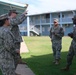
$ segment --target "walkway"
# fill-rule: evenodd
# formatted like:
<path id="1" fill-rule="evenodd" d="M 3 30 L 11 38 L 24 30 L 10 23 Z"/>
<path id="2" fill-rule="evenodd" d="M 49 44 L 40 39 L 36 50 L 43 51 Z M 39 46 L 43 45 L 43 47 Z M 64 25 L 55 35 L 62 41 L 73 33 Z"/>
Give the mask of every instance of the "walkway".
<path id="1" fill-rule="evenodd" d="M 22 75 L 35 75 L 31 69 L 26 65 L 22 64 L 19 64 L 16 69 L 16 73 Z"/>
<path id="2" fill-rule="evenodd" d="M 17 68 L 16 69 L 16 73 L 20 74 L 21 75 L 35 75 L 33 72 L 27 65 L 23 64 L 18 64 Z M 29 51 L 24 41 L 23 43 L 22 41 L 21 46 L 20 53 L 24 53 L 29 52 Z"/>

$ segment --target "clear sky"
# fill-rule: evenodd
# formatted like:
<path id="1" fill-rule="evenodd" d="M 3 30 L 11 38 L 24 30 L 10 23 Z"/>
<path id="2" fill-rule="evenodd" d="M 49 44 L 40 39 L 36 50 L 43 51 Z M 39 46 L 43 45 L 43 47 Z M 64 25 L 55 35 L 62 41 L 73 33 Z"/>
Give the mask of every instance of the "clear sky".
<path id="1" fill-rule="evenodd" d="M 41 13 L 48 12 L 60 11 L 67 10 L 75 10 L 76 8 L 76 0 L 9 0 L 12 1 L 18 2 L 25 3 L 29 4 L 28 9 L 28 13 L 31 14 Z"/>

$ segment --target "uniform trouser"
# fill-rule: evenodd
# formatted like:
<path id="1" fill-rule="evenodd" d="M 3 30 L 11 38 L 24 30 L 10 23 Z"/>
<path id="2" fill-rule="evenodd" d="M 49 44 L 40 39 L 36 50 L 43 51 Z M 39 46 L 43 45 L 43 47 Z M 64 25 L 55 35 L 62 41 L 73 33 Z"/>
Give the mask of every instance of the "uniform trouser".
<path id="1" fill-rule="evenodd" d="M 16 42 L 18 43 L 15 43 L 16 50 L 20 50 L 20 48 L 21 42 Z"/>
<path id="2" fill-rule="evenodd" d="M 55 60 L 59 60 L 61 57 L 61 48 L 62 48 L 61 44 L 61 40 L 59 41 L 52 41 L 52 45 L 53 55 Z"/>
<path id="3" fill-rule="evenodd" d="M 67 57 L 67 66 L 69 66 L 73 63 L 72 62 L 74 55 L 76 56 L 76 42 L 73 40 L 72 40 L 69 50 Z"/>
<path id="4" fill-rule="evenodd" d="M 14 58 L 15 62 L 15 66 L 16 68 L 18 64 L 20 59 L 21 59 L 21 58 L 20 54 L 17 54 L 17 56 L 16 54 Z M 22 42 L 18 42 L 14 45 L 16 46 L 16 50 L 20 50 L 20 43 Z"/>
<path id="5" fill-rule="evenodd" d="M 1 55 L 0 53 L 0 69 L 2 73 L 2 75 L 16 75 L 15 72 L 15 66 L 13 57 L 10 53 L 6 52 L 5 52 Z M 4 56 L 3 57 L 3 55 L 4 55 Z"/>

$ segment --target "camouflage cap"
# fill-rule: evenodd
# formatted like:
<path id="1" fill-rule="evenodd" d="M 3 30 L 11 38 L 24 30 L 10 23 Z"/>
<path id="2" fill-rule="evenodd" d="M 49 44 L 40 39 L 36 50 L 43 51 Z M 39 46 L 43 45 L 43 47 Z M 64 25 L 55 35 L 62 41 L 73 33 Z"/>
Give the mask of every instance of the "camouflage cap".
<path id="1" fill-rule="evenodd" d="M 72 20 L 76 19 L 76 15 L 74 15 L 74 18 L 73 16 Z"/>
<path id="2" fill-rule="evenodd" d="M 15 13 L 18 14 L 18 12 L 14 9 L 10 10 L 9 11 L 9 16 L 11 13 Z"/>
<path id="3" fill-rule="evenodd" d="M 55 20 L 53 21 L 58 22 L 58 19 L 56 18 L 53 19 Z"/>
<path id="4" fill-rule="evenodd" d="M 8 18 L 8 14 L 2 14 L 4 15 L 0 15 L 0 20 L 2 20 Z"/>

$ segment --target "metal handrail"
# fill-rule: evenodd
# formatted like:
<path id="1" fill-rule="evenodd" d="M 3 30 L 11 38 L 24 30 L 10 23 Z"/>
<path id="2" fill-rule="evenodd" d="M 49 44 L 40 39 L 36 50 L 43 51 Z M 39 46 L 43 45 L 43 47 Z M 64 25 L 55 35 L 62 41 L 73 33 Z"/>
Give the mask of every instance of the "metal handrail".
<path id="1" fill-rule="evenodd" d="M 30 27 L 30 31 L 32 31 L 38 35 L 39 35 L 40 31 L 40 30 L 33 25 L 31 26 Z"/>

